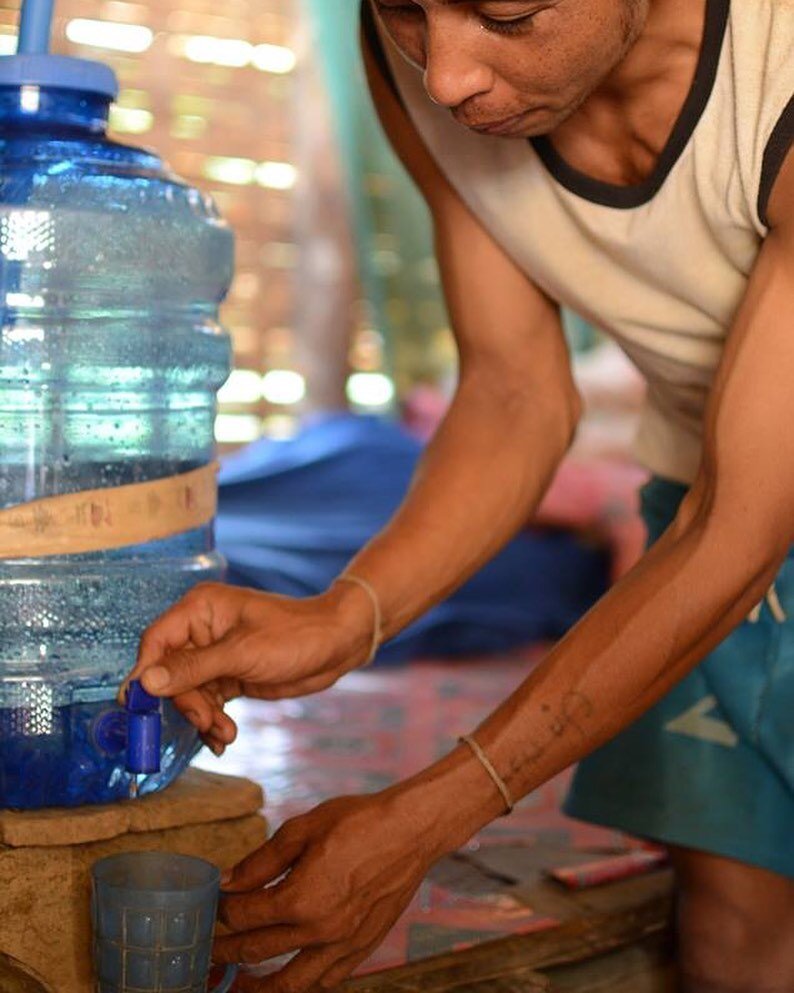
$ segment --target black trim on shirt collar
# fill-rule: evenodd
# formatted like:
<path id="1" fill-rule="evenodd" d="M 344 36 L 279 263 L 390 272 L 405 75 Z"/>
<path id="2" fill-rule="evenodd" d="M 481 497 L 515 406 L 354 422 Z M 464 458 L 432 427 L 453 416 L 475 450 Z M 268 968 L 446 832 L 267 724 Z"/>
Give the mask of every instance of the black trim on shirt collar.
<path id="1" fill-rule="evenodd" d="M 758 214 L 761 221 L 766 227 L 770 227 L 767 214 L 769 203 L 775 183 L 782 168 L 789 152 L 794 146 L 794 96 L 792 96 L 775 127 L 766 146 L 763 162 L 758 201 Z"/>
<path id="2" fill-rule="evenodd" d="M 529 140 L 548 171 L 563 187 L 582 198 L 601 205 L 621 209 L 636 208 L 649 202 L 659 191 L 683 153 L 706 108 L 714 88 L 730 11 L 730 0 L 707 0 L 705 28 L 697 69 L 690 91 L 675 125 L 651 175 L 639 185 L 622 186 L 595 179 L 570 166 L 557 152 L 548 136 L 535 137 Z"/>

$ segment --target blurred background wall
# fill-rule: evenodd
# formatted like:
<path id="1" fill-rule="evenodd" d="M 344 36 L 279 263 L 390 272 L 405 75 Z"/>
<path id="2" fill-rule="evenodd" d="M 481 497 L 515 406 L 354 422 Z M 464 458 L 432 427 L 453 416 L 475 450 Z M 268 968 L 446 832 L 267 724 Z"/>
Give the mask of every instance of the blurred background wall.
<path id="1" fill-rule="evenodd" d="M 230 0 L 221 7 L 210 0 L 158 0 L 150 3 L 121 0 L 58 0 L 53 41 L 55 51 L 107 61 L 117 72 L 122 87 L 110 126 L 119 141 L 155 147 L 181 176 L 212 195 L 236 232 L 237 275 L 222 316 L 234 339 L 236 371 L 221 396 L 218 438 L 224 445 L 250 441 L 263 434 L 284 438 L 294 431 L 296 415 L 311 410 L 347 407 L 386 412 L 417 383 L 450 380 L 454 363 L 424 209 L 383 142 L 366 91 L 358 54 L 358 1 Z M 15 51 L 19 0 L 0 0 L 0 55 Z"/>
<path id="2" fill-rule="evenodd" d="M 221 394 L 216 436 L 225 450 L 263 436 L 290 438 L 305 413 L 351 408 L 355 411 L 400 415 L 425 435 L 433 428 L 455 383 L 456 355 L 440 291 L 427 210 L 384 139 L 366 89 L 358 42 L 359 0 L 228 0 L 222 7 L 209 0 L 57 0 L 53 50 L 111 63 L 122 87 L 110 124 L 118 141 L 155 147 L 181 176 L 212 195 L 236 233 L 236 278 L 222 315 L 234 341 L 235 371 Z M 0 54 L 15 51 L 19 0 L 0 0 Z M 599 339 L 596 333 L 571 314 L 565 318 L 574 352 L 587 355 Z"/>

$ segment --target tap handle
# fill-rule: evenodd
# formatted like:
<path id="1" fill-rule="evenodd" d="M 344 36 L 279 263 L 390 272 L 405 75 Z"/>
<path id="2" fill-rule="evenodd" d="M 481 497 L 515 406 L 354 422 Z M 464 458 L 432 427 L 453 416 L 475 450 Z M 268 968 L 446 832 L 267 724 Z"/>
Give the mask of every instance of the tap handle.
<path id="1" fill-rule="evenodd" d="M 145 691 L 138 680 L 133 680 L 129 684 L 125 706 L 128 712 L 127 745 L 126 767 L 128 771 L 134 774 L 146 774 L 158 772 L 160 768 L 161 726 L 160 700 Z"/>
<path id="2" fill-rule="evenodd" d="M 129 712 L 136 713 L 158 712 L 160 705 L 160 699 L 146 691 L 139 680 L 131 680 L 127 688 L 125 707 Z"/>

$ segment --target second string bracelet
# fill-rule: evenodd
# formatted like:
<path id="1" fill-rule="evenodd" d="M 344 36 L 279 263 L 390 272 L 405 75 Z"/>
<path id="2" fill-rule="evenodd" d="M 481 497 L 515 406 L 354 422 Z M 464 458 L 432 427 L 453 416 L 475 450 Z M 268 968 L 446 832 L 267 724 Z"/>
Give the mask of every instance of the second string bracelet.
<path id="1" fill-rule="evenodd" d="M 373 637 L 370 651 L 364 665 L 370 665 L 374 660 L 383 640 L 382 623 L 382 612 L 378 596 L 374 588 L 367 580 L 352 573 L 345 573 L 338 577 L 337 582 L 348 582 L 357 585 L 367 593 L 373 606 L 374 614 L 374 622 Z"/>

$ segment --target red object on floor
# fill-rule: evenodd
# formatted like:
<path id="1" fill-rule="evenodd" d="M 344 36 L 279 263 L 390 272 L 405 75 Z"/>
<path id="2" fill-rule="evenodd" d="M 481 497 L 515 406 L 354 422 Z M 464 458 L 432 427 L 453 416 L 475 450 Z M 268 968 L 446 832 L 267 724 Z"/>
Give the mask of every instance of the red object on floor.
<path id="1" fill-rule="evenodd" d="M 549 871 L 550 876 L 571 890 L 580 890 L 633 877 L 661 867 L 668 861 L 667 852 L 663 849 L 648 848 L 635 850 L 586 863 L 567 867 L 557 867 Z"/>
<path id="2" fill-rule="evenodd" d="M 417 662 L 400 669 L 371 669 L 351 674 L 332 689 L 313 697 L 276 702 L 237 701 L 228 708 L 240 727 L 240 738 L 220 761 L 205 750 L 195 764 L 217 771 L 246 776 L 262 784 L 266 793 L 266 812 L 272 827 L 334 796 L 377 791 L 414 773 L 455 747 L 459 735 L 469 732 L 525 678 L 544 652 L 537 647 L 511 656 L 451 663 Z M 426 879 L 410 907 L 362 971 L 382 969 L 512 933 L 524 933 L 555 926 L 555 920 L 538 915 L 504 892 L 477 896 L 455 892 Z M 559 811 L 570 774 L 560 775 L 522 801 L 510 817 L 497 820 L 469 844 L 468 851 L 476 852 L 482 845 L 543 841 L 561 846 L 616 849 L 628 844 L 623 835 L 569 819 Z"/>

